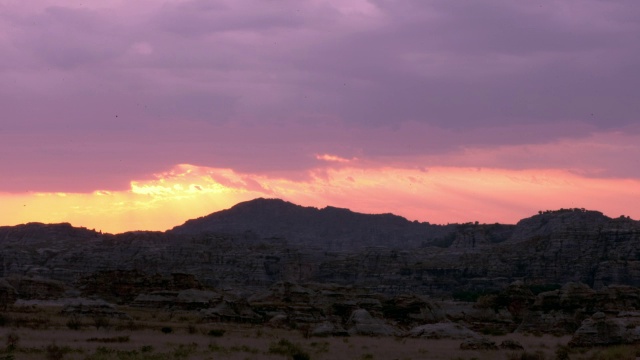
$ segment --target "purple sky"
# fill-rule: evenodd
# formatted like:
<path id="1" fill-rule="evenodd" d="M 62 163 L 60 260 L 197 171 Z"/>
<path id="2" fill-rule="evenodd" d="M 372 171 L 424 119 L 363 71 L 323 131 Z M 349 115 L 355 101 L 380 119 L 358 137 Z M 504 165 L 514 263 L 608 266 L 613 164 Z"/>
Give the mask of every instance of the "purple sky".
<path id="1" fill-rule="evenodd" d="M 46 1 L 0 0 L 0 192 L 83 192 L 128 189 L 130 181 L 185 164 L 295 177 L 324 163 L 315 155 L 328 154 L 402 167 L 458 166 L 509 169 L 567 169 L 589 177 L 640 179 L 640 1 L 568 1 L 288 0 Z"/>

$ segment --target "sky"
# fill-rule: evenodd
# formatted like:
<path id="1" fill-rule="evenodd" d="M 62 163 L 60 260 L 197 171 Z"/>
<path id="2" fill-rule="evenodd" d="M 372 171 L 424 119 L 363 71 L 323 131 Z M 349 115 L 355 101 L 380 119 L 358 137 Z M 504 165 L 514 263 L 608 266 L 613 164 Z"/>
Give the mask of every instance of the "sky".
<path id="1" fill-rule="evenodd" d="M 38 0 L 0 0 L 0 226 L 31 222 L 64 222 L 105 231 L 162 230 L 257 197 L 280 198 L 305 206 L 339 206 L 366 213 L 394 213 L 415 220 L 441 224 L 468 221 L 514 223 L 541 210 L 575 207 L 603 211 L 607 216 L 640 216 L 640 2 L 587 0 L 550 1 L 350 0 Z"/>

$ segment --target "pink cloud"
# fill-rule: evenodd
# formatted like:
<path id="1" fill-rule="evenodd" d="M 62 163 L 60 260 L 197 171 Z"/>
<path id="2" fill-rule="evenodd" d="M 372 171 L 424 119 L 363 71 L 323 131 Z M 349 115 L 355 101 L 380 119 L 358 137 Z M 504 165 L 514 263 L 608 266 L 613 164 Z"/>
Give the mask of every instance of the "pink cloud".
<path id="1" fill-rule="evenodd" d="M 640 47 L 638 42 L 640 6 L 633 2 L 530 3 L 493 0 L 462 5 L 455 2 L 410 0 L 399 3 L 377 0 L 286 1 L 204 1 L 200 0 L 67 2 L 7 0 L 0 5 L 0 165 L 0 192 L 22 194 L 26 192 L 91 194 L 98 189 L 120 194 L 130 192 L 132 178 L 147 181 L 179 164 L 194 164 L 200 168 L 228 169 L 228 173 L 213 172 L 211 176 L 219 186 L 255 194 L 291 194 L 271 187 L 275 184 L 289 184 L 302 202 L 345 201 L 341 196 L 358 196 L 374 210 L 393 202 L 391 194 L 416 211 L 425 204 L 402 190 L 425 186 L 439 169 L 488 168 L 508 174 L 539 172 L 538 182 L 547 171 L 569 172 L 581 179 L 574 185 L 593 190 L 597 180 L 614 187 L 627 180 L 640 179 L 639 78 Z M 438 183 L 448 200 L 463 204 L 469 198 L 469 209 L 484 201 L 499 214 L 508 207 L 490 193 L 475 193 L 456 177 L 453 187 Z M 321 198 L 297 190 L 303 183 L 325 195 Z M 370 198 L 376 183 L 388 197 Z M 404 174 L 412 181 L 395 183 L 390 174 Z M 435 208 L 448 209 L 445 200 L 428 203 Z M 392 193 L 389 183 L 402 187 Z M 198 183 L 188 189 L 207 189 Z"/>
<path id="2" fill-rule="evenodd" d="M 610 216 L 628 215 L 640 219 L 637 204 L 640 199 L 640 181 L 634 180 L 588 178 L 567 171 L 544 169 L 528 170 L 452 167 L 434 167 L 426 172 L 421 169 L 394 167 L 360 167 L 346 166 L 336 169 L 311 170 L 307 178 L 295 180 L 262 174 L 252 174 L 223 169 L 181 165 L 150 178 L 132 181 L 127 191 L 99 191 L 85 194 L 71 193 L 0 194 L 4 206 L 0 210 L 0 216 L 8 224 L 32 221 L 55 222 L 70 222 L 76 225 L 116 232 L 136 229 L 165 230 L 187 220 L 230 207 L 238 202 L 260 197 L 276 197 L 307 206 L 323 207 L 328 205 L 342 207 L 365 213 L 393 213 L 415 220 L 443 223 L 472 221 L 513 223 L 540 210 L 563 208 L 585 208 L 599 210 Z"/>

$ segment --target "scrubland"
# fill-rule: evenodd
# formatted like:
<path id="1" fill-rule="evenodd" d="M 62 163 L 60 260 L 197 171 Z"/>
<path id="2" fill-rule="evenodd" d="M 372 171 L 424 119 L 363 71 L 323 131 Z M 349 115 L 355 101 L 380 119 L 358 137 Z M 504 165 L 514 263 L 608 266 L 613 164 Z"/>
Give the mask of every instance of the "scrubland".
<path id="1" fill-rule="evenodd" d="M 573 359 L 596 360 L 621 359 L 636 359 L 640 354 L 640 346 L 628 346 L 588 349 L 570 349 L 566 347 L 569 337 L 538 336 L 521 334 L 488 337 L 497 343 L 509 338 L 523 344 L 524 350 L 460 350 L 461 340 L 396 337 L 370 337 L 358 336 L 344 337 L 306 338 L 301 331 L 293 329 L 279 329 L 257 324 L 213 323 L 202 322 L 198 313 L 186 311 L 169 312 L 154 309 L 126 308 L 120 309 L 129 314 L 130 319 L 118 319 L 95 316 L 73 316 L 63 315 L 58 307 L 24 306 L 12 308 L 0 314 L 0 359 L 76 359 L 99 360 L 122 359 L 126 360 L 203 359 L 281 359 L 305 360 L 340 359 L 372 360 L 377 359 L 456 359 L 505 359 L 510 360 Z"/>

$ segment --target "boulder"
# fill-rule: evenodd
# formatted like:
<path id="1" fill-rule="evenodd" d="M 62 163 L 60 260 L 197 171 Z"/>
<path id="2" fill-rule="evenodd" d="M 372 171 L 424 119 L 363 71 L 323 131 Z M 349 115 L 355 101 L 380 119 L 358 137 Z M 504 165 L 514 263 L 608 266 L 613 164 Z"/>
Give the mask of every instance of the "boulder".
<path id="1" fill-rule="evenodd" d="M 441 307 L 427 298 L 414 295 L 398 295 L 384 302 L 382 309 L 385 317 L 403 323 L 411 322 L 426 323 L 436 323 L 445 319 L 445 313 Z"/>
<path id="2" fill-rule="evenodd" d="M 351 315 L 346 325 L 350 325 L 349 334 L 356 335 L 383 336 L 391 336 L 398 335 L 400 332 L 395 328 L 387 324 L 382 320 L 372 317 L 368 311 L 364 309 L 356 309 Z"/>
<path id="3" fill-rule="evenodd" d="M 214 307 L 201 310 L 201 314 L 206 320 L 219 321 L 246 322 L 258 322 L 262 321 L 262 317 L 254 311 L 246 302 L 239 299 L 225 298 Z"/>
<path id="4" fill-rule="evenodd" d="M 277 313 L 270 318 L 267 323 L 269 326 L 278 327 L 284 327 L 289 321 L 289 317 L 284 313 Z"/>
<path id="5" fill-rule="evenodd" d="M 516 350 L 522 350 L 525 348 L 519 342 L 514 340 L 508 339 L 504 340 L 504 342 L 503 340 L 499 346 L 501 349 Z"/>
<path id="6" fill-rule="evenodd" d="M 609 346 L 611 345 L 630 344 L 640 341 L 640 317 L 630 317 L 632 316 L 609 318 L 603 312 L 598 312 L 589 318 L 584 320 L 579 328 L 577 329 L 569 343 L 569 346 L 574 347 Z"/>
<path id="7" fill-rule="evenodd" d="M 457 323 L 437 323 L 433 324 L 428 324 L 415 327 L 409 331 L 409 336 L 433 339 L 440 339 L 444 338 L 453 339 L 459 339 L 480 338 L 481 336 L 477 333 Z"/>
<path id="8" fill-rule="evenodd" d="M 489 340 L 485 338 L 472 338 L 474 339 L 469 339 L 460 344 L 460 349 L 465 350 L 497 350 L 498 348 L 495 342 Z"/>

